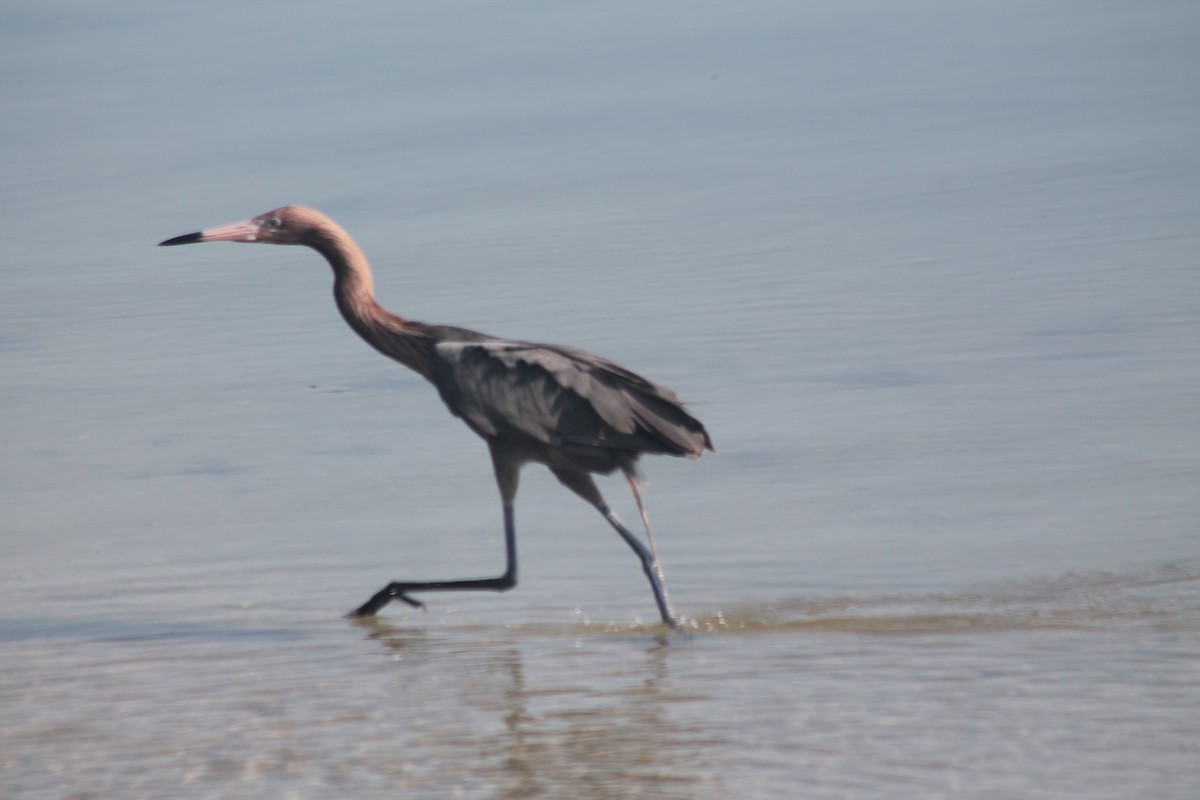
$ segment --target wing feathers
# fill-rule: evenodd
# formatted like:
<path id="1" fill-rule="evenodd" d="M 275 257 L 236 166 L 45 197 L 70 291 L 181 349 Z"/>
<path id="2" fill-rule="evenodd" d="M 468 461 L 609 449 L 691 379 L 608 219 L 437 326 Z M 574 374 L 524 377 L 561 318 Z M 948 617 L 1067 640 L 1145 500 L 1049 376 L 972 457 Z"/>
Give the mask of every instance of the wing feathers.
<path id="1" fill-rule="evenodd" d="M 449 408 L 483 435 L 520 434 L 552 446 L 566 442 L 643 452 L 696 456 L 713 446 L 702 424 L 687 413 L 673 392 L 605 359 L 574 349 L 502 340 L 444 341 L 436 344 L 433 379 Z"/>

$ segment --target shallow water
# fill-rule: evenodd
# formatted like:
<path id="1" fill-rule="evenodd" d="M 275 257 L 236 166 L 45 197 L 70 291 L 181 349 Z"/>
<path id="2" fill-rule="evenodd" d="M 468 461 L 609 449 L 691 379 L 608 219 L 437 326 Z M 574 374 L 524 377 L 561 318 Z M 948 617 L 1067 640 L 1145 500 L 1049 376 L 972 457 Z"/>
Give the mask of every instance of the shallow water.
<path id="1" fill-rule="evenodd" d="M 0 34 L 5 127 L 0 212 L 9 264 L 0 274 L 0 500 L 0 793 L 6 797 L 899 797 L 1194 798 L 1200 785 L 1200 403 L 1200 311 L 1195 11 L 1187 4 L 874 4 L 855 14 L 836 4 L 517 6 L 416 8 L 364 2 L 330 17 L 320 4 L 90 7 L 64 3 L 11 9 Z M 540 469 L 526 470 L 517 507 L 522 585 L 506 595 L 426 595 L 426 611 L 395 605 L 370 622 L 341 618 L 389 579 L 493 575 L 502 557 L 500 513 L 485 450 L 423 383 L 355 340 L 330 303 L 328 268 L 304 250 L 224 245 L 155 249 L 166 237 L 248 216 L 287 202 L 312 203 L 340 219 L 372 257 L 380 301 L 407 316 L 591 349 L 665 382 L 691 402 L 719 449 L 699 461 L 646 460 L 647 501 L 683 632 L 663 631 L 637 563 L 605 523 Z M 627 521 L 637 516 L 618 479 L 604 490 Z"/>
<path id="2" fill-rule="evenodd" d="M 418 797 L 637 796 L 951 796 L 1186 796 L 1195 751 L 1200 563 L 1188 562 L 1136 573 L 1082 575 L 975 587 L 958 593 L 839 596 L 784 599 L 770 606 L 746 605 L 690 622 L 685 631 L 668 634 L 651 626 L 564 622 L 487 623 L 458 621 L 433 613 L 418 619 L 331 620 L 282 605 L 222 610 L 181 620 L 178 610 L 132 615 L 90 614 L 0 619 L 0 642 L 10 655 L 2 684 L 7 703 L 4 766 L 9 796 L 160 796 L 182 792 L 205 796 L 370 796 L 395 792 Z"/>

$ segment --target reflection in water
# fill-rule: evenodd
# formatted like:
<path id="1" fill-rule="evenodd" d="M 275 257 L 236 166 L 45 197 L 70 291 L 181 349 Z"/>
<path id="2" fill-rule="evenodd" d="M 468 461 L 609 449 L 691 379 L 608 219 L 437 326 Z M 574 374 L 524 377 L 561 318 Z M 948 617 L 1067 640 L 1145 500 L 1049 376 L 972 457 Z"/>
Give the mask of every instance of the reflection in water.
<path id="1" fill-rule="evenodd" d="M 175 606 L 142 620 L 113 616 L 0 621 L 0 715 L 0 796 L 412 797 L 417 798 L 895 796 L 897 787 L 918 788 L 914 796 L 1192 797 L 1176 791 L 1197 760 L 1181 743 L 1196 741 L 1199 691 L 1195 668 L 1200 618 L 1200 561 L 1115 573 L 1076 574 L 930 594 L 789 599 L 766 606 L 736 608 L 698 620 L 691 631 L 663 634 L 640 626 L 391 624 L 377 619 L 297 624 L 290 609 L 263 609 L 187 627 Z"/>
<path id="2" fill-rule="evenodd" d="M 439 716 L 442 726 L 422 742 L 425 757 L 461 764 L 467 754 L 475 768 L 455 782 L 455 790 L 501 798 L 556 796 L 567 786 L 578 797 L 693 797 L 720 786 L 713 757 L 722 743 L 711 731 L 677 718 L 672 709 L 680 704 L 706 700 L 705 696 L 672 683 L 669 673 L 669 658 L 673 645 L 662 636 L 636 648 L 612 647 L 613 641 L 577 639 L 566 670 L 561 663 L 538 669 L 539 657 L 554 649 L 556 661 L 562 659 L 561 642 L 531 640 L 517 631 L 507 640 L 449 642 L 422 632 L 378 625 L 374 634 L 406 667 L 421 670 L 412 662 L 443 661 L 442 673 L 450 677 L 457 702 L 475 716 Z"/>
<path id="3" fill-rule="evenodd" d="M 927 732 L 946 725 L 977 747 L 1027 729 L 1054 738 L 1056 729 L 1113 713 L 1107 695 L 1092 697 L 1087 688 L 1096 674 L 1140 693 L 1142 683 L 1179 681 L 1168 662 L 1164 677 L 1150 679 L 1145 663 L 1123 657 L 1131 637 L 1156 637 L 1200 631 L 1200 562 L 1179 562 L 1125 573 L 1070 574 L 1050 579 L 1009 582 L 946 593 L 789 599 L 766 606 L 737 608 L 693 621 L 690 630 L 656 635 L 652 628 L 537 624 L 509 626 L 406 627 L 356 620 L 395 662 L 395 706 L 412 735 L 373 759 L 370 770 L 383 758 L 408 789 L 474 797 L 513 798 L 571 795 L 582 797 L 730 797 L 730 780 L 763 770 L 762 792 L 783 791 L 797 758 L 813 767 L 813 786 L 836 785 L 861 748 L 882 748 L 890 757 L 872 767 L 884 784 L 898 776 L 924 780 L 954 772 Z M 1034 745 L 1010 753 L 1013 769 L 1033 769 L 1041 753 Z M 1082 745 L 1076 758 L 1099 759 L 1104 747 Z M 960 717 L 963 702 L 982 710 Z M 1056 722 L 1041 714 L 1067 714 Z M 1013 696 L 1036 698 L 1025 705 Z"/>

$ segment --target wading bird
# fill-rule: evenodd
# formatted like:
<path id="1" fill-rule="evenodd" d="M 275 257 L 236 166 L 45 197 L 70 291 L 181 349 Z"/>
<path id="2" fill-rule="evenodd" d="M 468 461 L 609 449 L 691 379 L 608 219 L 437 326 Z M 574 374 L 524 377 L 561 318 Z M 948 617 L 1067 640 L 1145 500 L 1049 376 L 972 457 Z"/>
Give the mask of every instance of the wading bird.
<path id="1" fill-rule="evenodd" d="M 636 462 L 643 453 L 695 457 L 714 447 L 703 425 L 688 413 L 672 391 L 601 357 L 573 348 L 504 339 L 461 328 L 409 320 L 384 310 L 375 300 L 369 262 L 352 238 L 330 218 L 310 207 L 286 206 L 245 221 L 161 241 L 163 246 L 216 241 L 251 242 L 308 246 L 324 256 L 334 271 L 334 297 L 341 314 L 353 330 L 375 349 L 420 374 L 434 385 L 450 410 L 488 443 L 503 506 L 507 567 L 499 578 L 391 582 L 353 612 L 353 616 L 372 616 L 394 598 L 419 608 L 423 604 L 409 596 L 413 592 L 472 590 L 507 591 L 517 583 L 514 507 L 520 469 L 527 461 L 543 464 L 567 487 L 596 508 L 639 557 L 664 622 L 673 628 L 679 624 L 669 602 L 638 484 Z M 628 530 L 604 501 L 591 473 L 608 475 L 619 469 L 626 477 L 645 525 L 649 548 Z"/>

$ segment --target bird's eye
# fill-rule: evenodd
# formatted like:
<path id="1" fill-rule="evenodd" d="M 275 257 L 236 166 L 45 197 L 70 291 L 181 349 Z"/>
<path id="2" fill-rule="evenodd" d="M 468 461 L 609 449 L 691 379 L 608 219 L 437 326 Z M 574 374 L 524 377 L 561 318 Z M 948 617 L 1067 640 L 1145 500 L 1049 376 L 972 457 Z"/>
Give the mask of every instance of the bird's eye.
<path id="1" fill-rule="evenodd" d="M 266 224 L 268 228 L 276 229 L 282 227 L 282 222 L 280 218 L 276 217 L 271 217 L 266 220 Z"/>

